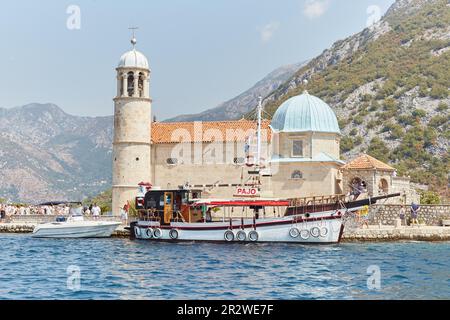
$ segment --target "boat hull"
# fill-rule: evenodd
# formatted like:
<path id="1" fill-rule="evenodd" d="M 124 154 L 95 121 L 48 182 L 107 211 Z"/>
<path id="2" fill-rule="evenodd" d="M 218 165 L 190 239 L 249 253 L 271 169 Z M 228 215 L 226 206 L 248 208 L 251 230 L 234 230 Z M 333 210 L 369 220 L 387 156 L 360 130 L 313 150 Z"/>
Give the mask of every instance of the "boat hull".
<path id="1" fill-rule="evenodd" d="M 310 244 L 319 244 L 338 243 L 343 232 L 342 216 L 338 215 L 329 215 L 311 218 L 289 217 L 266 219 L 260 219 L 253 221 L 253 219 L 234 219 L 230 222 L 228 221 L 204 223 L 172 223 L 166 226 L 162 226 L 157 222 L 141 221 L 131 226 L 130 231 L 136 239 L 156 241 L 198 241 L 240 243 L 267 242 L 299 243 Z"/>
<path id="2" fill-rule="evenodd" d="M 110 237 L 112 233 L 120 224 L 120 222 L 105 222 L 101 221 L 97 222 L 93 221 L 83 221 L 79 222 L 74 222 L 48 223 L 37 225 L 33 232 L 32 237 L 41 238 L 97 238 Z"/>

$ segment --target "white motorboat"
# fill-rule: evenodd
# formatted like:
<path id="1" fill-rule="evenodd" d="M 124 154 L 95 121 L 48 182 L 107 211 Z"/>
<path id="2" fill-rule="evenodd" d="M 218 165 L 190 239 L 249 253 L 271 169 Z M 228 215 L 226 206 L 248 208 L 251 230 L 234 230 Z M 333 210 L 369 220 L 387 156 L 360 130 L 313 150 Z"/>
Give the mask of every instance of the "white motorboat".
<path id="1" fill-rule="evenodd" d="M 83 216 L 70 216 L 64 221 L 58 221 L 40 224 L 36 226 L 32 234 L 32 237 L 47 238 L 87 238 L 110 237 L 113 231 L 121 224 L 120 222 L 100 221 L 88 221 L 84 220 Z"/>

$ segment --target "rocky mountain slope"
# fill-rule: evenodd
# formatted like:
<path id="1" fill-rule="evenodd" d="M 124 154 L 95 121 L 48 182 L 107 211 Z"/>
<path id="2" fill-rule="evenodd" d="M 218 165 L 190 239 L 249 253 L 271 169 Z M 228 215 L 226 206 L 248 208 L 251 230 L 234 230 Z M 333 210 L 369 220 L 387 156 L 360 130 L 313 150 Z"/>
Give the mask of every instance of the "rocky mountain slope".
<path id="1" fill-rule="evenodd" d="M 263 102 L 267 111 L 272 114 L 283 101 L 306 90 L 328 102 L 338 116 L 343 135 L 341 146 L 344 158 L 349 158 L 361 152 L 367 152 L 382 160 L 390 163 L 396 167 L 400 175 L 410 175 L 414 182 L 430 184 L 438 191 L 443 191 L 447 184 L 450 161 L 448 151 L 450 135 L 449 127 L 450 47 L 450 5 L 447 0 L 397 0 L 377 24 L 341 41 L 337 41 L 333 46 L 301 68 L 287 81 L 269 95 Z"/>
<path id="2" fill-rule="evenodd" d="M 259 81 L 252 87 L 236 97 L 223 103 L 216 107 L 197 114 L 192 114 L 182 115 L 166 120 L 166 122 L 191 121 L 206 121 L 229 120 L 239 119 L 241 117 L 257 105 L 259 96 L 265 97 L 294 75 L 297 70 L 308 62 L 303 62 L 296 64 L 288 65 L 278 68 Z"/>
<path id="3" fill-rule="evenodd" d="M 87 196 L 95 194 L 111 185 L 111 156 L 113 121 L 113 117 L 79 117 L 67 114 L 54 104 L 30 104 L 25 106 L 8 109 L 0 108 L 0 197 L 13 201 L 36 202 L 54 200 L 80 200 Z"/>

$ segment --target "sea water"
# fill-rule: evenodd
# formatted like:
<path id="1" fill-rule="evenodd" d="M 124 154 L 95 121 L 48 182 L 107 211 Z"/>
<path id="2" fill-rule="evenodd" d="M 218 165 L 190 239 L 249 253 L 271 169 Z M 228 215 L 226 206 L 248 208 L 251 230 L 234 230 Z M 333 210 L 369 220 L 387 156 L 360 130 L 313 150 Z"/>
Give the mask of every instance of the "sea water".
<path id="1" fill-rule="evenodd" d="M 375 243 L 345 243 L 333 245 L 265 244 L 164 243 L 123 239 L 36 239 L 27 234 L 18 235 L 2 234 L 0 238 L 0 299 L 450 299 L 450 242 L 397 242 Z"/>

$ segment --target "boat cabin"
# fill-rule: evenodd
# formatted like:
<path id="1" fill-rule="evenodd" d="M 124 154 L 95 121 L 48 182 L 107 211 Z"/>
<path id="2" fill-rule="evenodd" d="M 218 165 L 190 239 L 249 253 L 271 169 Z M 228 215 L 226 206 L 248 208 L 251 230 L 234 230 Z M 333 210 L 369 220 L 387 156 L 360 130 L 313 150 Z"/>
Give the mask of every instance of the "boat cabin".
<path id="1" fill-rule="evenodd" d="M 145 196 L 136 197 L 136 208 L 139 214 L 139 218 L 145 220 L 159 221 L 163 225 L 168 225 L 171 221 L 184 222 L 200 222 L 203 218 L 203 214 L 201 208 L 193 207 L 191 206 L 196 200 L 201 198 L 201 190 L 183 189 L 151 189 L 145 193 Z"/>

